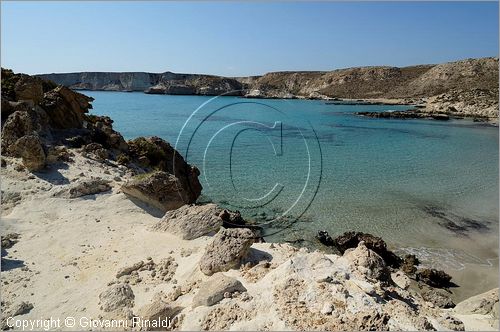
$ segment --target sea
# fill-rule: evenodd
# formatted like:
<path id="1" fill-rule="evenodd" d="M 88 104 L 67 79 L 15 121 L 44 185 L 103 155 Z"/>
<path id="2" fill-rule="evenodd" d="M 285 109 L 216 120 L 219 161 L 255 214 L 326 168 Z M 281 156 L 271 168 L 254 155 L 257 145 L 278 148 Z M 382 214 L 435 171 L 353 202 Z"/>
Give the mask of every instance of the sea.
<path id="1" fill-rule="evenodd" d="M 113 127 L 127 139 L 143 136 L 157 136 L 166 140 L 180 152 L 187 162 L 198 167 L 203 188 L 199 202 L 213 202 L 232 210 L 238 210 L 245 218 L 261 226 L 266 241 L 285 242 L 314 249 L 327 250 L 314 238 L 319 230 L 325 230 L 333 237 L 348 231 L 361 231 L 382 237 L 399 255 L 416 254 L 423 265 L 445 270 L 453 276 L 455 282 L 474 286 L 462 288 L 456 298 L 463 298 L 498 286 L 499 208 L 499 128 L 467 119 L 443 121 L 422 119 L 378 119 L 359 116 L 356 112 L 399 110 L 412 108 L 404 105 L 350 105 L 319 100 L 279 99 L 253 99 L 230 96 L 211 97 L 203 96 L 151 95 L 138 92 L 81 91 L 94 99 L 91 114 L 110 116 L 114 121 Z"/>

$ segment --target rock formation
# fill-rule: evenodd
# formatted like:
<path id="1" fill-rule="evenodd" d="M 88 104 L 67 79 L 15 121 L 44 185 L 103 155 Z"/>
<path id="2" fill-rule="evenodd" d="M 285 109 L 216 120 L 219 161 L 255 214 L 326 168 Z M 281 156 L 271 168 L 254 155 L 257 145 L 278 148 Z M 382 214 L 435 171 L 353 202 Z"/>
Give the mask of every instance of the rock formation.
<path id="1" fill-rule="evenodd" d="M 191 240 L 207 234 L 211 232 L 217 232 L 223 224 L 223 221 L 220 215 L 222 211 L 216 204 L 207 204 L 203 205 L 193 206 L 184 205 L 177 209 L 167 212 L 162 219 L 152 226 L 152 230 L 168 232 L 179 236 L 186 240 Z"/>
<path id="2" fill-rule="evenodd" d="M 68 88 L 40 78 L 22 74 L 14 74 L 11 70 L 2 69 L 2 150 L 4 155 L 22 158 L 24 167 L 30 171 L 40 171 L 50 163 L 71 162 L 71 155 L 65 148 L 79 148 L 81 153 L 90 158 L 106 163 L 113 162 L 126 165 L 131 172 L 142 174 L 123 185 L 123 191 L 141 200 L 165 211 L 177 208 L 185 204 L 194 203 L 199 196 L 202 188 L 198 180 L 199 172 L 197 168 L 186 163 L 182 156 L 168 143 L 157 137 L 146 138 L 140 137 L 127 143 L 119 133 L 113 130 L 112 125 L 113 121 L 108 117 L 87 114 L 93 99 Z M 106 191 L 110 189 L 106 182 L 98 179 L 91 179 L 73 184 L 71 188 L 65 188 L 55 195 L 72 198 Z"/>
<path id="3" fill-rule="evenodd" d="M 201 285 L 199 290 L 194 297 L 192 307 L 194 308 L 198 306 L 211 306 L 220 301 L 228 294 L 236 292 L 243 292 L 247 290 L 241 283 L 241 282 L 234 278 L 228 277 L 221 273 L 216 273 L 209 279 Z"/>
<path id="4" fill-rule="evenodd" d="M 208 245 L 200 262 L 200 268 L 203 273 L 207 275 L 211 275 L 217 272 L 226 271 L 238 265 L 248 252 L 255 239 L 254 233 L 249 228 L 232 228 L 230 229 L 222 229 L 217 233 L 212 242 Z"/>
<path id="5" fill-rule="evenodd" d="M 255 98 L 367 99 L 396 99 L 405 104 L 423 104 L 427 107 L 421 112 L 459 116 L 498 117 L 499 75 L 498 58 L 479 58 L 433 65 L 419 65 L 400 68 L 384 66 L 360 67 L 329 71 L 291 72 L 273 72 L 260 76 L 229 78 L 208 75 L 164 73 L 160 74 L 144 73 L 97 73 L 93 72 L 58 74 L 38 75 L 75 89 L 126 91 L 144 91 L 148 93 L 195 95 L 209 95 L 232 94 Z"/>

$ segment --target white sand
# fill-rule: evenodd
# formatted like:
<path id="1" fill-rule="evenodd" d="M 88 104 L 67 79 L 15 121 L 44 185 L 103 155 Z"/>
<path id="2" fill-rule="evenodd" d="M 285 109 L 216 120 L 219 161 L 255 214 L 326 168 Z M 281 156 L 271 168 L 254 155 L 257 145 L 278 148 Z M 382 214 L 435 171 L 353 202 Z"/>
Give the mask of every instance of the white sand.
<path id="1" fill-rule="evenodd" d="M 29 313 L 15 317 L 19 319 L 40 319 L 74 317 L 77 321 L 82 317 L 98 319 L 103 313 L 99 308 L 99 295 L 115 277 L 119 269 L 150 257 L 156 262 L 169 256 L 173 257 L 178 265 L 172 281 L 158 283 L 145 281 L 132 286 L 135 296 L 134 310 L 148 303 L 160 292 L 168 294 L 176 287 L 188 285 L 191 281 L 199 283 L 209 278 L 200 272 L 198 263 L 211 237 L 207 236 L 191 241 L 185 241 L 171 234 L 148 231 L 148 226 L 158 220 L 126 197 L 119 189 L 121 181 L 128 177 L 125 169 L 111 166 L 106 166 L 99 162 L 87 159 L 76 153 L 75 161 L 60 169 L 53 168 L 34 177 L 29 172 L 19 172 L 14 169 L 20 160 L 6 158 L 9 162 L 7 168 L 2 168 L 2 191 L 10 195 L 19 191 L 21 198 L 14 208 L 8 200 L 3 206 L 5 210 L 1 220 L 2 234 L 15 232 L 21 235 L 19 242 L 7 251 L 7 261 L 2 272 L 2 297 L 4 313 L 21 301 L 31 302 L 34 307 Z M 256 299 L 249 308 L 249 318 L 235 320 L 230 329 L 264 329 L 281 330 L 290 328 L 269 305 L 273 300 L 273 288 L 275 283 L 286 278 L 284 265 L 267 276 L 255 274 L 255 280 L 243 269 L 229 271 L 224 274 L 239 279 L 247 289 L 250 296 Z M 65 185 L 59 182 L 75 182 L 83 171 L 87 179 L 91 176 L 112 180 L 111 192 L 71 199 L 59 198 L 51 196 Z M 182 330 L 196 330 L 201 328 L 202 319 L 214 308 L 208 307 L 189 308 L 194 291 L 179 297 L 177 304 L 185 306 Z M 271 254 L 273 268 L 277 267 L 298 251 L 286 245 L 254 244 L 253 255 Z M 470 317 L 462 317 L 468 328 L 493 329 L 489 319 L 481 316 L 473 319 L 479 319 L 481 325 Z M 238 302 L 243 309 L 248 305 L 244 300 Z M 73 328 L 61 328 L 72 330 L 82 330 L 78 325 Z M 149 210 L 156 215 L 157 211 Z"/>

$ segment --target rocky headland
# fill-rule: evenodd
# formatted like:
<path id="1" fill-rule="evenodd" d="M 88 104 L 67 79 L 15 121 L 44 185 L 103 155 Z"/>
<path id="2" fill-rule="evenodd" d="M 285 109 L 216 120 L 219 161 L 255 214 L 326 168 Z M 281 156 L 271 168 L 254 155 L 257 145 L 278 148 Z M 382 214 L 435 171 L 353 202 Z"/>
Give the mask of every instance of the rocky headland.
<path id="1" fill-rule="evenodd" d="M 196 167 L 190 165 L 166 142 L 159 138 L 138 138 L 127 142 L 113 129 L 111 118 L 88 115 L 92 99 L 62 86 L 38 78 L 2 70 L 2 154 L 1 165 L 2 195 L 2 329 L 11 329 L 21 319 L 46 319 L 50 317 L 73 317 L 78 325 L 71 327 L 63 325 L 59 329 L 92 330 L 428 330 L 498 330 L 498 288 L 455 304 L 449 297 L 450 287 L 456 287 L 448 274 L 421 265 L 416 256 L 397 257 L 381 238 L 369 234 L 349 232 L 333 238 L 326 232 L 318 233 L 318 241 L 337 250 L 332 255 L 280 243 L 265 243 L 256 229 L 236 211 L 228 211 L 214 204 L 195 204 L 202 190 Z M 119 319 L 127 325 L 113 326 L 113 319 Z"/>
<path id="2" fill-rule="evenodd" d="M 375 103 L 413 105 L 420 105 L 419 114 L 443 114 L 454 117 L 471 117 L 495 120 L 498 116 L 499 67 L 498 58 L 479 58 L 433 65 L 422 65 L 399 68 L 386 66 L 360 67 L 317 72 L 272 72 L 261 76 L 241 77 L 223 77 L 210 75 L 163 73 L 116 73 L 94 72 L 47 74 L 37 75 L 74 89 L 121 91 L 140 91 L 157 94 L 207 95 L 237 95 L 250 98 L 291 98 L 336 100 L 352 103 Z"/>

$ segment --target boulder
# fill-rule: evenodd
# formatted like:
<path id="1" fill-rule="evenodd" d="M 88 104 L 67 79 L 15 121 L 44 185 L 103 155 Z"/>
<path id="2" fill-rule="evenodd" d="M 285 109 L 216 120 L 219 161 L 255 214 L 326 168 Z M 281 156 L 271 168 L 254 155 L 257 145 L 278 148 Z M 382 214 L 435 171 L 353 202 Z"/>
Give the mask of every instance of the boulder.
<path id="1" fill-rule="evenodd" d="M 351 264 L 354 270 L 359 272 L 358 273 L 365 278 L 383 281 L 388 281 L 390 278 L 390 272 L 387 267 L 383 259 L 375 252 L 367 247 L 362 240 L 355 249 L 346 251 L 343 257 L 347 259 Z"/>
<path id="2" fill-rule="evenodd" d="M 443 271 L 429 268 L 423 268 L 425 269 L 418 270 L 416 274 L 416 280 L 421 281 L 426 284 L 432 287 L 439 288 L 443 288 L 448 287 L 452 285 L 450 282 L 452 277 Z"/>
<path id="3" fill-rule="evenodd" d="M 216 204 L 206 204 L 204 205 L 184 205 L 177 209 L 166 212 L 162 219 L 152 226 L 152 230 L 167 232 L 180 236 L 183 240 L 191 240 L 207 234 L 211 232 L 217 232 L 223 224 L 223 221 L 220 217 L 221 210 Z"/>
<path id="4" fill-rule="evenodd" d="M 401 267 L 401 270 L 407 274 L 412 275 L 417 271 L 417 267 L 416 267 L 419 263 L 419 262 L 416 256 L 414 255 L 409 254 L 404 257 L 403 260 Z"/>
<path id="5" fill-rule="evenodd" d="M 121 188 L 124 193 L 141 201 L 149 205 L 157 208 L 165 212 L 167 211 L 176 209 L 185 204 L 189 204 L 194 203 L 186 189 L 177 177 L 164 171 L 156 171 L 151 173 L 138 175 L 123 184 Z"/>
<path id="6" fill-rule="evenodd" d="M 2 151 L 5 155 L 9 155 L 15 157 L 19 157 L 16 150 L 15 144 L 18 139 L 26 135 L 47 135 L 48 121 L 48 117 L 44 110 L 39 107 L 35 107 L 31 102 L 9 102 L 13 111 L 5 120 L 2 127 Z M 2 109 L 2 117 L 4 115 Z"/>
<path id="7" fill-rule="evenodd" d="M 333 240 L 326 230 L 322 230 L 324 231 L 318 231 L 316 238 L 319 242 L 327 246 L 333 246 L 334 244 Z"/>
<path id="8" fill-rule="evenodd" d="M 153 137 L 147 138 L 141 137 L 128 142 L 130 158 L 142 167 L 166 172 L 171 174 L 178 178 L 187 198 L 187 203 L 194 203 L 201 193 L 202 187 L 198 179 L 200 173 L 198 169 L 194 166 L 189 165 L 179 153 L 169 143 L 158 137 Z"/>
<path id="9" fill-rule="evenodd" d="M 89 115 L 85 115 L 85 126 L 90 132 L 90 138 L 91 144 L 97 144 L 101 145 L 101 148 L 108 149 L 116 150 L 123 153 L 123 152 L 127 153 L 129 148 L 128 145 L 123 138 L 121 134 L 113 130 L 113 121 L 110 117 L 104 116 Z M 89 149 L 93 148 L 91 146 Z M 95 150 L 95 147 L 92 149 Z"/>
<path id="10" fill-rule="evenodd" d="M 45 166 L 47 158 L 44 146 L 39 136 L 37 135 L 26 135 L 17 140 L 14 145 L 14 150 L 16 151 L 16 155 L 21 156 L 23 164 L 29 171 L 37 171 L 43 169 Z"/>
<path id="11" fill-rule="evenodd" d="M 118 283 L 110 286 L 104 291 L 99 295 L 101 310 L 106 312 L 110 312 L 127 308 L 130 308 L 134 306 L 134 300 L 135 296 L 129 284 L 123 283 Z"/>
<path id="12" fill-rule="evenodd" d="M 194 308 L 200 306 L 211 306 L 221 301 L 224 297 L 225 293 L 244 292 L 247 290 L 241 283 L 241 282 L 234 278 L 226 276 L 221 273 L 216 273 L 207 281 L 200 285 L 200 289 L 196 294 L 193 299 L 192 307 Z"/>
<path id="13" fill-rule="evenodd" d="M 137 316 L 143 321 L 165 321 L 170 321 L 183 309 L 180 307 L 173 306 L 167 303 L 160 299 L 155 299 L 150 303 L 142 307 L 138 311 Z M 152 326 L 145 326 L 146 330 L 158 330 L 158 327 Z"/>
<path id="14" fill-rule="evenodd" d="M 401 259 L 391 251 L 387 249 L 387 246 L 385 242 L 382 238 L 366 233 L 358 232 L 347 232 L 342 235 L 337 237 L 333 241 L 333 245 L 343 254 L 347 249 L 352 248 L 356 248 L 361 241 L 364 242 L 366 247 L 372 250 L 382 257 L 387 265 L 395 268 L 399 267 L 401 263 Z"/>
<path id="15" fill-rule="evenodd" d="M 255 235 L 249 228 L 232 228 L 230 229 L 221 229 L 215 236 L 213 240 L 206 248 L 205 252 L 200 261 L 200 268 L 203 273 L 207 275 L 211 275 L 217 272 L 226 271 L 239 265 L 241 261 L 248 253 L 251 246 L 255 240 Z"/>
<path id="16" fill-rule="evenodd" d="M 409 288 L 411 280 L 401 271 L 398 271 L 394 273 L 391 273 L 391 278 L 396 285 L 401 288 L 406 290 L 407 289 Z"/>
<path id="17" fill-rule="evenodd" d="M 451 298 L 451 293 L 445 290 L 428 287 L 423 287 L 420 293 L 422 297 L 425 301 L 430 302 L 440 308 L 446 309 L 455 307 L 455 304 Z"/>
<path id="18" fill-rule="evenodd" d="M 499 290 L 500 289 L 496 288 L 481 294 L 474 296 L 463 301 L 457 304 L 454 309 L 455 313 L 468 315 L 469 314 L 476 314 L 487 315 L 491 314 L 494 318 L 498 319 L 499 303 Z"/>
<path id="19" fill-rule="evenodd" d="M 244 225 L 245 225 L 245 221 L 242 217 L 240 212 L 238 211 L 231 211 L 224 209 L 219 215 L 220 219 L 223 221 L 223 225 L 225 228 L 240 227 Z"/>
<path id="20" fill-rule="evenodd" d="M 79 180 L 67 186 L 55 194 L 53 196 L 68 198 L 75 198 L 88 195 L 92 195 L 108 191 L 112 188 L 109 184 L 110 181 L 98 178 L 96 179 L 87 179 Z"/>

